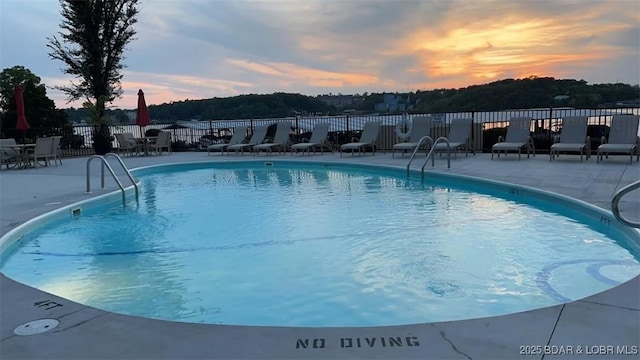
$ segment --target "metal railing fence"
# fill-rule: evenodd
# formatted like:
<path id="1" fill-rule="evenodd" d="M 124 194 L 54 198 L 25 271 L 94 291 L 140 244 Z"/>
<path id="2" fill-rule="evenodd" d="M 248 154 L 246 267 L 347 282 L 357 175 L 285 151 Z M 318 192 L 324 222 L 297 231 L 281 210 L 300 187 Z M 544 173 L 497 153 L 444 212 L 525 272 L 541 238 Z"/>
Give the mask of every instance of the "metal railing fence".
<path id="1" fill-rule="evenodd" d="M 562 127 L 562 118 L 570 116 L 589 116 L 589 135 L 592 140 L 592 152 L 599 146 L 601 137 L 607 137 L 612 116 L 616 114 L 633 114 L 640 115 L 640 107 L 626 108 L 598 108 L 584 109 L 560 108 L 523 109 L 488 112 L 460 112 L 429 114 L 387 114 L 324 116 L 301 116 L 281 118 L 192 121 L 178 121 L 174 123 L 158 124 L 151 124 L 142 129 L 136 125 L 110 125 L 111 134 L 131 132 L 137 137 L 148 131 L 167 131 L 171 133 L 173 150 L 204 150 L 208 144 L 228 139 L 236 126 L 244 125 L 249 127 L 251 133 L 256 126 L 288 121 L 292 124 L 292 140 L 296 142 L 309 137 L 316 123 L 329 122 L 329 141 L 335 146 L 350 142 L 353 137 L 357 137 L 367 121 L 377 120 L 382 123 L 378 150 L 390 150 L 399 140 L 395 133 L 395 127 L 399 120 L 406 116 L 411 119 L 417 116 L 431 115 L 433 118 L 432 137 L 446 136 L 451 121 L 457 118 L 472 118 L 472 138 L 476 151 L 489 151 L 500 135 L 505 136 L 510 117 L 532 117 L 531 133 L 534 140 L 536 152 L 548 152 L 555 136 L 559 134 Z M 35 142 L 35 137 L 61 135 L 61 157 L 69 157 L 93 155 L 92 142 L 92 126 L 85 125 L 62 128 L 32 128 L 24 132 L 14 129 L 2 129 L 2 137 L 14 137 L 18 143 Z M 112 147 L 117 148 L 118 144 L 114 137 Z M 270 129 L 269 136 L 276 129 Z"/>

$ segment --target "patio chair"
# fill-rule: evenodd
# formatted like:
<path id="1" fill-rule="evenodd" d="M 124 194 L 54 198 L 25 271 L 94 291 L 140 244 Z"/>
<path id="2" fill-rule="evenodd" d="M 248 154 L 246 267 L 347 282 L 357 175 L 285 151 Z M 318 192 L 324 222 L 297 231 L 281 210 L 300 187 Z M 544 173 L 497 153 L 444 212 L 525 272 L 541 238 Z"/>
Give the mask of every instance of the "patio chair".
<path id="1" fill-rule="evenodd" d="M 230 153 L 233 149 L 234 153 L 239 151 L 242 155 L 245 149 L 249 149 L 250 152 L 254 146 L 263 143 L 270 125 L 263 125 L 261 126 L 256 126 L 252 135 L 248 143 L 242 143 L 231 145 L 227 147 L 227 152 Z"/>
<path id="2" fill-rule="evenodd" d="M 640 162 L 640 138 L 638 132 L 640 121 L 640 115 L 614 115 L 612 118 L 608 141 L 603 136 L 601 145 L 597 148 L 597 162 L 601 161 L 604 154 L 607 158 L 611 154 L 630 154 L 630 165 L 632 162 L 634 153 Z"/>
<path id="3" fill-rule="evenodd" d="M 29 150 L 27 154 L 27 160 L 29 163 L 32 159 L 36 168 L 39 164 L 38 160 L 42 160 L 44 162 L 44 166 L 49 166 L 49 159 L 55 159 L 56 154 L 53 147 L 54 141 L 53 137 L 37 137 L 34 148 Z"/>
<path id="4" fill-rule="evenodd" d="M 473 149 L 473 143 L 471 138 L 472 130 L 472 126 L 473 118 L 458 118 L 451 121 L 448 134 L 446 138 L 449 142 L 449 149 L 454 151 L 454 155 L 457 159 L 457 154 L 459 149 L 464 148 L 465 152 L 465 157 L 467 157 L 470 149 L 475 156 L 475 152 Z M 434 150 L 441 153 L 447 150 L 447 143 L 440 142 L 440 143 L 434 145 Z"/>
<path id="5" fill-rule="evenodd" d="M 222 143 L 212 144 L 206 147 L 209 157 L 212 151 L 220 151 L 222 156 L 224 154 L 224 150 L 229 146 L 237 144 L 241 144 L 244 140 L 247 132 L 248 126 L 238 126 L 234 128 L 232 136 L 227 143 Z"/>
<path id="6" fill-rule="evenodd" d="M 115 136 L 119 144 L 118 149 L 118 153 L 128 153 L 131 157 L 134 153 L 137 155 L 140 149 L 139 145 L 135 139 L 131 138 L 132 139 L 128 139 L 124 133 L 116 133 Z"/>
<path id="7" fill-rule="evenodd" d="M 12 138 L 0 139 L 0 166 L 5 163 L 7 170 L 12 163 L 14 165 L 19 162 L 20 152 L 17 148 L 13 147 L 17 145 L 15 139 Z"/>
<path id="8" fill-rule="evenodd" d="M 409 141 L 395 144 L 392 148 L 392 157 L 394 157 L 396 151 L 402 151 L 403 156 L 406 151 L 414 151 L 423 137 L 428 136 L 429 138 L 423 143 L 425 144 L 424 148 L 429 149 L 433 143 L 433 138 L 430 136 L 432 124 L 432 116 L 420 116 L 414 118 L 412 121 L 412 125 L 408 140 Z"/>
<path id="9" fill-rule="evenodd" d="M 62 164 L 60 150 L 60 144 L 62 137 L 63 136 L 52 136 L 53 140 L 52 144 L 54 155 L 54 156 L 53 160 L 57 167 L 57 162 L 59 162 L 61 166 Z"/>
<path id="10" fill-rule="evenodd" d="M 518 160 L 522 159 L 521 158 L 522 149 L 526 149 L 527 153 L 527 158 L 529 158 L 532 152 L 535 157 L 535 147 L 532 139 L 530 135 L 530 130 L 532 118 L 528 117 L 514 117 L 510 119 L 506 135 L 506 139 L 504 139 L 500 136 L 497 143 L 492 146 L 491 159 L 493 160 L 494 151 L 498 153 L 498 159 L 500 156 L 500 151 L 504 152 L 506 157 L 507 151 L 518 151 Z"/>
<path id="11" fill-rule="evenodd" d="M 162 155 L 163 149 L 166 149 L 168 154 L 171 154 L 171 135 L 169 132 L 162 131 L 158 132 L 156 141 L 152 143 L 147 144 L 148 151 L 155 151 L 158 155 Z"/>
<path id="12" fill-rule="evenodd" d="M 359 139 L 353 138 L 351 143 L 343 144 L 340 148 L 340 156 L 346 150 L 351 150 L 353 155 L 356 149 L 361 155 L 365 148 L 372 148 L 372 155 L 375 155 L 375 150 L 377 143 L 381 125 L 381 121 L 370 121 L 365 123 L 363 130 Z"/>
<path id="13" fill-rule="evenodd" d="M 583 155 L 586 155 L 586 159 L 589 159 L 591 150 L 590 147 L 590 138 L 587 134 L 588 124 L 588 116 L 570 116 L 562 119 L 562 127 L 560 132 L 560 136 L 556 138 L 550 148 L 550 161 L 551 161 L 562 152 L 578 152 L 580 155 L 580 161 L 583 162 Z"/>
<path id="14" fill-rule="evenodd" d="M 333 153 L 333 149 L 331 147 L 328 143 L 327 138 L 330 125 L 329 123 L 318 123 L 314 127 L 310 139 L 307 140 L 300 143 L 293 144 L 290 149 L 291 149 L 291 156 L 301 150 L 304 156 L 305 151 L 309 153 L 313 149 L 315 155 L 316 149 L 320 148 L 321 154 L 325 147 Z"/>
<path id="15" fill-rule="evenodd" d="M 259 155 L 260 151 L 264 150 L 267 154 L 271 154 L 274 148 L 278 148 L 278 149 L 282 154 L 289 147 L 290 143 L 290 134 L 292 126 L 291 122 L 285 121 L 287 122 L 277 122 L 275 134 L 272 140 L 267 140 L 260 144 L 253 146 L 252 151 Z"/>

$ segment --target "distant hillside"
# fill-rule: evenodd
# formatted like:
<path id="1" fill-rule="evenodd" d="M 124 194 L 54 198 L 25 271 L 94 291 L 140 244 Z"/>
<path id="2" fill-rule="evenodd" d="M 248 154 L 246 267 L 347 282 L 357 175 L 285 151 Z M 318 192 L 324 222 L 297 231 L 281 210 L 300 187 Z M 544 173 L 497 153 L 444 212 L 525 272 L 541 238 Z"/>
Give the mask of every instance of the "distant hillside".
<path id="1" fill-rule="evenodd" d="M 614 107 L 617 102 L 628 100 L 635 101 L 635 106 L 639 106 L 640 94 L 640 87 L 623 84 L 602 84 L 588 85 L 585 81 L 569 80 L 558 80 L 549 77 L 545 78 L 533 77 L 519 80 L 507 79 L 483 85 L 477 85 L 459 89 L 440 89 L 428 91 L 419 91 L 413 95 L 416 112 L 436 113 L 441 112 L 474 111 L 495 111 L 509 109 L 551 107 L 567 106 L 579 108 Z"/>
<path id="2" fill-rule="evenodd" d="M 161 122 L 171 122 L 190 119 L 209 120 L 223 119 L 274 118 L 312 114 L 335 115 L 345 113 L 357 114 L 399 112 L 406 111 L 417 113 L 433 113 L 467 111 L 496 111 L 510 109 L 553 107 L 565 107 L 588 108 L 626 106 L 640 106 L 640 86 L 624 84 L 600 84 L 590 85 L 581 80 L 558 80 L 549 77 L 543 78 L 532 77 L 524 79 L 509 79 L 457 89 L 440 89 L 410 93 L 376 93 L 360 95 L 325 95 L 314 97 L 288 93 L 277 93 L 266 95 L 243 95 L 225 98 L 217 98 L 197 100 L 189 100 L 149 106 L 150 115 L 153 120 Z M 115 123 L 124 123 L 131 122 L 123 110 L 111 110 L 107 113 Z M 67 109 L 70 120 L 76 122 L 85 118 L 84 109 Z"/>
<path id="3" fill-rule="evenodd" d="M 282 93 L 276 93 L 268 95 L 243 95 L 226 98 L 216 98 L 200 100 L 188 100 L 153 106 L 149 106 L 149 111 L 152 119 L 159 121 L 168 121 L 190 119 L 206 120 L 211 119 L 237 119 L 260 118 L 278 118 L 299 115 L 336 113 L 336 108 L 316 98 L 298 94 Z"/>

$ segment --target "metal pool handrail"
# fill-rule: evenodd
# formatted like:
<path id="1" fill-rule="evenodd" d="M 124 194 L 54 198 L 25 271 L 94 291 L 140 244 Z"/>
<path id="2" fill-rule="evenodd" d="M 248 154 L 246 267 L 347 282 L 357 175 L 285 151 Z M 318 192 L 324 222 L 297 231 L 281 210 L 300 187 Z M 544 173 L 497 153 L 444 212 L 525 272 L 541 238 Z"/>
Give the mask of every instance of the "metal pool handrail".
<path id="1" fill-rule="evenodd" d="M 618 190 L 614 195 L 611 202 L 611 206 L 613 214 L 618 220 L 628 226 L 640 228 L 640 222 L 625 219 L 620 213 L 619 207 L 619 203 L 622 197 L 628 193 L 637 189 L 640 188 L 640 179 Z"/>
<path id="2" fill-rule="evenodd" d="M 407 170 L 407 176 L 409 175 L 410 167 L 411 164 L 417 152 L 424 141 L 429 140 L 433 146 L 434 141 L 431 137 L 427 135 L 428 136 L 423 136 L 418 142 L 411 156 L 406 168 Z"/>
<path id="3" fill-rule="evenodd" d="M 108 163 L 106 159 L 108 157 L 115 157 L 120 164 L 135 188 L 135 192 L 136 202 L 140 201 L 139 200 L 139 191 L 137 183 L 128 169 L 122 160 L 117 154 L 113 153 L 108 153 L 103 156 L 99 155 L 94 155 L 89 157 L 87 161 L 86 168 L 86 192 L 89 193 L 90 191 L 90 164 L 92 160 L 97 158 L 101 160 L 101 188 L 105 188 L 105 178 L 104 173 L 105 165 L 120 189 L 122 194 L 123 206 L 126 206 L 125 190 L 122 184 L 110 165 Z"/>
<path id="4" fill-rule="evenodd" d="M 431 149 L 426 158 L 421 169 L 421 177 L 423 181 L 424 179 L 424 169 L 430 158 L 432 161 L 432 167 L 436 166 L 435 165 L 435 161 L 434 156 L 436 148 L 436 145 L 441 142 L 442 142 L 446 143 L 447 147 L 447 168 L 450 168 L 450 144 L 449 140 L 445 137 L 440 137 L 436 139 L 436 140 L 433 144 Z"/>

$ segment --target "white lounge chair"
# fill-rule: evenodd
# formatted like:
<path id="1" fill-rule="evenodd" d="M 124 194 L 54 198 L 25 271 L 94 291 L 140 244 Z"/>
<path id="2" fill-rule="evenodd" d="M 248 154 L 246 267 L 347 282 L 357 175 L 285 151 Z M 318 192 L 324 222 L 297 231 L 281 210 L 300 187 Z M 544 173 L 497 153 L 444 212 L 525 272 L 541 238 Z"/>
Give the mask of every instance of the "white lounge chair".
<path id="1" fill-rule="evenodd" d="M 587 134 L 588 126 L 588 116 L 572 116 L 564 118 L 563 117 L 560 135 L 550 147 L 550 161 L 551 161 L 562 152 L 578 152 L 580 155 L 580 161 L 583 162 L 583 155 L 586 155 L 586 159 L 589 159 L 590 155 L 590 138 Z"/>
<path id="2" fill-rule="evenodd" d="M 522 149 L 526 149 L 527 153 L 527 158 L 529 158 L 532 152 L 535 157 L 535 147 L 532 139 L 530 135 L 530 130 L 532 118 L 528 117 L 514 117 L 510 119 L 506 135 L 506 139 L 504 139 L 500 136 L 497 143 L 492 146 L 491 159 L 493 159 L 494 152 L 498 152 L 498 159 L 500 156 L 500 151 L 504 152 L 506 157 L 507 151 L 518 151 L 518 160 L 522 159 L 521 158 Z"/>
<path id="3" fill-rule="evenodd" d="M 320 148 L 321 153 L 325 147 L 333 153 L 333 149 L 331 147 L 328 143 L 327 138 L 330 125 L 329 123 L 317 123 L 314 127 L 310 138 L 308 141 L 295 144 L 291 146 L 291 155 L 293 156 L 294 152 L 302 151 L 304 156 L 304 152 L 310 152 L 312 148 L 315 155 L 316 149 Z"/>
<path id="4" fill-rule="evenodd" d="M 248 126 L 238 126 L 234 128 L 232 136 L 227 143 L 223 143 L 213 144 L 207 146 L 208 155 L 210 155 L 212 151 L 220 151 L 222 156 L 224 154 L 224 150 L 229 146 L 243 143 L 247 132 Z"/>
<path id="5" fill-rule="evenodd" d="M 290 134 L 292 126 L 291 122 L 278 122 L 276 126 L 276 131 L 272 142 L 263 142 L 262 144 L 254 145 L 252 151 L 258 155 L 263 150 L 269 154 L 272 153 L 274 148 L 278 148 L 280 152 L 284 153 L 289 146 L 290 142 Z"/>
<path id="6" fill-rule="evenodd" d="M 423 137 L 428 136 L 430 137 L 423 142 L 425 149 L 429 149 L 433 143 L 433 138 L 430 136 L 432 124 L 432 116 L 420 116 L 414 118 L 412 121 L 412 125 L 408 141 L 395 144 L 392 149 L 392 157 L 394 157 L 396 151 L 402 151 L 403 156 L 406 151 L 414 151 Z"/>
<path id="7" fill-rule="evenodd" d="M 640 138 L 638 135 L 638 131 L 640 123 L 640 115 L 614 115 L 612 118 L 608 141 L 603 136 L 602 141 L 603 144 L 598 147 L 597 152 L 597 162 L 601 161 L 604 154 L 607 158 L 611 154 L 630 154 L 630 165 L 632 162 L 634 153 L 640 162 Z"/>
<path id="8" fill-rule="evenodd" d="M 471 138 L 472 130 L 472 126 L 473 118 L 458 118 L 451 121 L 448 134 L 446 138 L 449 142 L 449 149 L 454 151 L 454 155 L 457 159 L 457 153 L 459 149 L 464 148 L 465 152 L 465 157 L 467 157 L 470 149 L 475 156 L 475 152 L 473 149 L 473 143 Z M 440 142 L 440 143 L 434 145 L 434 151 L 441 152 L 447 150 L 447 143 Z"/>
<path id="9" fill-rule="evenodd" d="M 363 130 L 359 139 L 352 139 L 353 142 L 344 144 L 340 147 L 340 156 L 346 150 L 352 150 L 352 156 L 356 149 L 361 155 L 365 148 L 372 148 L 372 154 L 375 155 L 375 150 L 377 143 L 380 130 L 381 122 L 379 121 L 370 121 L 365 123 Z"/>
<path id="10" fill-rule="evenodd" d="M 231 145 L 227 147 L 227 152 L 229 153 L 232 151 L 237 152 L 239 151 L 242 155 L 245 149 L 249 149 L 251 151 L 253 146 L 263 143 L 270 125 L 263 125 L 261 126 L 256 126 L 252 135 L 248 143 L 242 143 Z"/>

